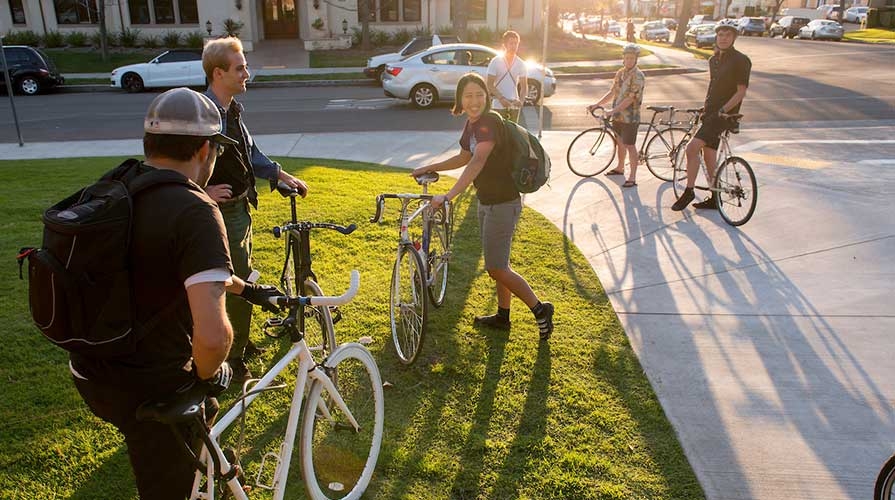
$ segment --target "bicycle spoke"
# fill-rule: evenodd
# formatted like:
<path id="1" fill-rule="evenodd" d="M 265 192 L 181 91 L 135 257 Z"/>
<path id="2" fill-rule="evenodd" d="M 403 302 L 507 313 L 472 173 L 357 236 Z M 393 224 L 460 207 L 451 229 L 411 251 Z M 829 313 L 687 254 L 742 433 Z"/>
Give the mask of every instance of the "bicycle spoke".
<path id="1" fill-rule="evenodd" d="M 612 133 L 601 127 L 586 130 L 573 139 L 567 151 L 567 163 L 572 172 L 583 177 L 591 177 L 604 171 L 614 160 L 616 152 L 616 141 Z"/>
<path id="2" fill-rule="evenodd" d="M 745 160 L 737 157 L 730 157 L 719 167 L 717 172 L 716 187 L 719 209 L 723 219 L 731 225 L 738 226 L 746 223 L 754 213 L 757 201 L 757 185 L 751 168 Z"/>

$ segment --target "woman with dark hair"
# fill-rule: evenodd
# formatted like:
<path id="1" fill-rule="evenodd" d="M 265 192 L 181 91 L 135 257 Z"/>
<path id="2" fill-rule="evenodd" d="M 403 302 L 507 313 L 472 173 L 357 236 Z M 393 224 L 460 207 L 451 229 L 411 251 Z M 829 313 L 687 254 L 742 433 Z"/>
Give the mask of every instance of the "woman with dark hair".
<path id="1" fill-rule="evenodd" d="M 545 341 L 552 335 L 554 307 L 551 303 L 540 301 L 524 278 L 511 269 L 509 262 L 510 250 L 513 236 L 522 208 L 521 199 L 511 176 L 511 167 L 504 154 L 491 154 L 499 148 L 498 137 L 501 125 L 499 118 L 490 113 L 491 98 L 485 80 L 476 73 L 468 73 L 458 81 L 452 113 L 457 116 L 465 113 L 468 117 L 460 141 L 461 152 L 444 161 L 414 169 L 411 175 L 415 177 L 428 173 L 465 167 L 458 180 L 446 195 L 435 195 L 430 203 L 436 208 L 459 195 L 472 183 L 477 189 L 479 223 L 486 270 L 496 284 L 498 307 L 496 314 L 475 317 L 474 324 L 509 331 L 511 324 L 509 315 L 512 296 L 516 296 L 530 308 L 538 325 L 540 338 Z"/>

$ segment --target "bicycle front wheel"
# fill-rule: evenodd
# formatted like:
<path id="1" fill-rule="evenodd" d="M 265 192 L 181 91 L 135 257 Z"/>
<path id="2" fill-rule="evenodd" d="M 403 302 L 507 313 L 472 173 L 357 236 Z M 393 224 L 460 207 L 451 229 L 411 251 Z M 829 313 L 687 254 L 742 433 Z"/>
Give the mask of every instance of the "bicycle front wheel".
<path id="1" fill-rule="evenodd" d="M 390 318 L 393 341 L 398 358 L 404 364 L 413 364 L 421 348 L 424 338 L 428 313 L 426 284 L 423 274 L 423 263 L 418 251 L 410 244 L 404 244 L 399 247 L 398 255 L 392 275 L 390 297 Z"/>
<path id="2" fill-rule="evenodd" d="M 651 137 L 646 146 L 645 155 L 642 159 L 651 173 L 656 177 L 664 181 L 672 181 L 674 178 L 673 174 L 674 170 L 674 162 L 676 149 L 681 143 L 686 144 L 684 140 L 688 133 L 688 129 L 677 127 L 671 127 L 657 133 Z"/>
<path id="3" fill-rule="evenodd" d="M 374 359 L 367 349 L 356 343 L 346 343 L 333 352 L 323 366 L 324 372 L 338 370 L 339 380 L 337 391 L 344 403 L 348 413 L 338 404 L 322 382 L 315 380 L 311 385 L 302 415 L 300 450 L 302 475 L 309 497 L 313 499 L 359 499 L 369 484 L 375 468 L 382 440 L 384 419 L 384 397 L 380 374 Z M 357 427 L 353 424 L 350 417 L 354 417 Z"/>
<path id="4" fill-rule="evenodd" d="M 443 205 L 433 216 L 430 233 L 431 237 L 427 261 L 430 278 L 428 290 L 431 303 L 437 307 L 443 305 L 446 294 L 449 265 L 451 253 L 450 248 L 453 220 L 449 210 Z"/>
<path id="5" fill-rule="evenodd" d="M 743 159 L 739 157 L 730 157 L 719 167 L 716 176 L 716 183 L 718 206 L 719 211 L 723 219 L 732 226 L 739 226 L 748 222 L 754 213 L 757 203 L 758 190 L 755 176 L 749 164 Z"/>
<path id="6" fill-rule="evenodd" d="M 304 334 L 305 341 L 312 352 L 320 353 L 315 359 L 322 359 L 331 354 L 333 350 L 337 347 L 331 310 L 329 306 L 304 306 L 305 329 Z M 305 291 L 308 296 L 324 296 L 322 290 L 315 281 L 308 278 L 305 282 Z"/>
<path id="7" fill-rule="evenodd" d="M 616 140 L 613 134 L 604 127 L 595 127 L 582 132 L 572 140 L 567 151 L 567 163 L 572 172 L 582 177 L 590 177 L 600 174 L 611 164 L 615 157 L 616 151 Z"/>

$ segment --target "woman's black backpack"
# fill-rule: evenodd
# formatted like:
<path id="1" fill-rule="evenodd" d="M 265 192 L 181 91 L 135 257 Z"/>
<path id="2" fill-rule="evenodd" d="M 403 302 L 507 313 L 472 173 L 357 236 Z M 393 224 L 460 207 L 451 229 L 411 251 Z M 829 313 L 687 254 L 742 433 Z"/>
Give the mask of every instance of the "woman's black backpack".
<path id="1" fill-rule="evenodd" d="M 502 116 L 494 111 L 489 111 L 501 125 L 501 136 L 498 141 L 498 145 L 503 148 L 503 155 L 510 163 L 512 176 L 516 190 L 521 193 L 533 193 L 549 181 L 551 161 L 536 136 L 520 125 L 511 121 L 504 120 Z"/>
<path id="2" fill-rule="evenodd" d="M 138 160 L 129 159 L 93 183 L 49 208 L 43 215 L 44 231 L 42 247 L 36 248 L 23 248 L 18 255 L 20 269 L 27 258 L 29 282 L 29 304 L 33 321 L 50 341 L 69 351 L 96 358 L 112 358 L 133 352 L 142 332 L 150 329 L 145 325 L 136 325 L 134 291 L 131 285 L 130 251 L 134 197 L 154 187 L 169 184 L 180 184 L 199 191 L 198 186 L 171 172 L 144 167 Z"/>

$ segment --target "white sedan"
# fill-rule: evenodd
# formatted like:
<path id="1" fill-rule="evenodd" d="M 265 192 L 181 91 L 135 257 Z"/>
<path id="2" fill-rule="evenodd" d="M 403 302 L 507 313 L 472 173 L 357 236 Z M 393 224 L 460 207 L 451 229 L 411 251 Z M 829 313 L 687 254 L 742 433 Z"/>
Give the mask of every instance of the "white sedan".
<path id="1" fill-rule="evenodd" d="M 198 49 L 175 49 L 164 52 L 147 63 L 134 64 L 117 68 L 111 72 L 111 86 L 115 88 L 122 88 L 132 93 L 140 92 L 146 88 L 161 87 L 202 86 L 206 85 L 206 77 L 202 67 L 202 51 Z"/>
<path id="2" fill-rule="evenodd" d="M 475 72 L 486 78 L 487 68 L 490 61 L 501 53 L 489 47 L 476 44 L 461 43 L 441 45 L 387 65 L 382 78 L 383 89 L 386 96 L 401 99 L 409 99 L 416 108 L 430 108 L 440 101 L 453 101 L 459 79 L 466 73 Z M 556 89 L 556 79 L 553 71 L 536 63 L 526 61 L 528 84 L 526 101 L 538 102 L 542 96 L 548 97 L 554 94 Z"/>
<path id="3" fill-rule="evenodd" d="M 800 29 L 798 34 L 800 39 L 808 38 L 813 39 L 832 39 L 836 41 L 841 41 L 844 33 L 844 28 L 838 22 L 824 19 L 819 19 L 812 21 Z"/>

